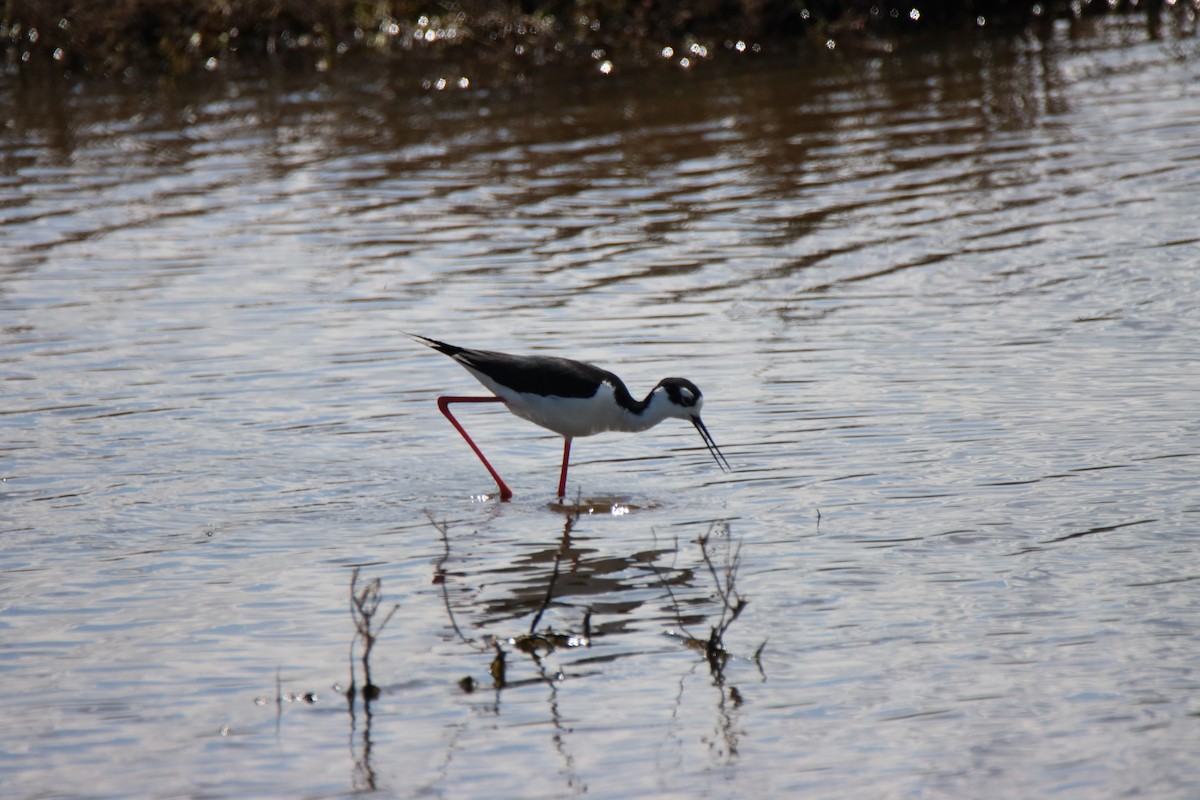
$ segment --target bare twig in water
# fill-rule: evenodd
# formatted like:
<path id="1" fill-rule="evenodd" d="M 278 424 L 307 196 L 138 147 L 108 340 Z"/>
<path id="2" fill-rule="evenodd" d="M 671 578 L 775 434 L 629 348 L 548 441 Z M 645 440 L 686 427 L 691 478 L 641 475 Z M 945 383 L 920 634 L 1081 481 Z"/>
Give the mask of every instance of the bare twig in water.
<path id="1" fill-rule="evenodd" d="M 713 580 L 717 597 L 720 602 L 720 611 L 717 621 L 711 625 L 708 638 L 700 639 L 685 628 L 681 606 L 666 578 L 653 563 L 649 564 L 666 590 L 674 609 L 681 633 L 690 645 L 702 651 L 714 678 L 719 683 L 723 682 L 723 671 L 729 656 L 724 643 L 724 636 L 750 602 L 737 590 L 737 576 L 742 563 L 740 543 L 736 546 L 720 568 L 715 563 L 709 547 L 713 531 L 717 528 L 717 523 L 713 523 L 706 532 L 697 539 L 701 552 L 701 558 Z M 763 675 L 761 656 L 766 644 L 765 640 L 751 657 Z M 728 530 L 727 523 L 723 528 L 727 538 Z"/>
<path id="2" fill-rule="evenodd" d="M 709 638 L 704 642 L 706 658 L 715 674 L 719 673 L 723 668 L 728 656 L 723 643 L 723 636 L 747 605 L 749 601 L 739 594 L 736 587 L 737 573 L 741 565 L 740 543 L 736 546 L 724 565 L 723 574 L 719 574 L 707 548 L 712 530 L 711 526 L 709 531 L 698 539 L 702 558 L 714 580 L 716 591 L 721 604 L 720 616 L 716 624 L 711 626 Z"/>
<path id="3" fill-rule="evenodd" d="M 351 685 L 347 695 L 352 697 L 355 689 L 355 675 L 353 662 L 355 641 L 362 641 L 361 662 L 364 676 L 363 699 L 367 702 L 378 697 L 380 690 L 372 681 L 370 671 L 370 654 L 381 632 L 399 608 L 399 603 L 393 605 L 376 625 L 376 617 L 382 602 L 381 589 L 381 578 L 377 578 L 367 584 L 359 591 L 357 583 L 360 568 L 354 567 L 350 587 L 351 612 L 356 628 L 356 632 L 350 647 L 351 671 Z"/>

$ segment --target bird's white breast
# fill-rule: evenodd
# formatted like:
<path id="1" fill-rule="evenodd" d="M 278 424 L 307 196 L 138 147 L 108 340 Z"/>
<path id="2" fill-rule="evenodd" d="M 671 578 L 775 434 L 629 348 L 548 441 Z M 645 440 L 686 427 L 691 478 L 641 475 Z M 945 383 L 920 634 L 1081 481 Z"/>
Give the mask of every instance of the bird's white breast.
<path id="1" fill-rule="evenodd" d="M 512 412 L 519 416 L 562 435 L 571 438 L 594 435 L 602 432 L 630 430 L 636 427 L 636 416 L 619 406 L 615 400 L 613 387 L 605 383 L 600 386 L 596 394 L 589 398 L 569 398 L 556 396 L 520 395 L 514 398 L 505 397 Z"/>
<path id="2" fill-rule="evenodd" d="M 625 431 L 642 429 L 639 418 L 617 404 L 612 386 L 603 382 L 594 396 L 587 398 L 576 398 L 520 393 L 490 380 L 483 375 L 477 373 L 476 377 L 497 395 L 504 399 L 511 413 L 566 437 L 574 438 L 588 436 L 608 431 Z"/>

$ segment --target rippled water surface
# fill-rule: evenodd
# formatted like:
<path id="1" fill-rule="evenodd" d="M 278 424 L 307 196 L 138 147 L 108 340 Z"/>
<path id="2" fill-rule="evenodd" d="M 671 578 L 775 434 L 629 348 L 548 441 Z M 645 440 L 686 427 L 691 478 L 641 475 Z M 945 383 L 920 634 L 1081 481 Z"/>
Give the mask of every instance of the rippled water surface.
<path id="1" fill-rule="evenodd" d="M 271 74 L 164 89 L 34 81 L 7 84 L 0 100 L 12 112 L 0 137 L 0 695 L 0 796 L 339 796 L 374 787 L 393 797 L 1195 797 L 1200 795 L 1200 303 L 1200 52 L 1193 38 L 1148 41 L 1137 24 L 1114 21 L 1072 35 L 918 48 L 890 56 L 755 61 L 499 91 L 410 92 L 401 76 L 343 70 L 319 77 Z M 464 407 L 461 416 L 517 494 L 508 504 L 433 403 L 439 394 L 483 393 L 462 368 L 405 338 L 403 330 L 510 352 L 567 354 L 613 368 L 639 396 L 665 375 L 686 375 L 705 390 L 704 418 L 735 470 L 721 474 L 689 425 L 673 420 L 639 436 L 608 434 L 575 442 L 568 490 L 584 514 L 554 504 L 560 440 L 492 406 Z M 348 708 L 352 567 L 399 607 L 370 656 L 379 698 Z M 721 592 L 750 601 L 724 632 L 725 664 L 688 645 L 722 624 Z M 576 637 L 527 655 L 529 630 Z M 490 670 L 505 652 L 502 689 Z"/>

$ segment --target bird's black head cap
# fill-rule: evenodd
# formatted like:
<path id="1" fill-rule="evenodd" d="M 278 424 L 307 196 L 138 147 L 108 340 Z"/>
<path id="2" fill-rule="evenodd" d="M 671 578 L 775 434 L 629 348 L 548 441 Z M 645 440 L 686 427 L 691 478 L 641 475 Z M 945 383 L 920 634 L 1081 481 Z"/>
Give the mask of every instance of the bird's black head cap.
<path id="1" fill-rule="evenodd" d="M 672 377 L 661 380 L 659 384 L 666 392 L 667 396 L 671 403 L 682 408 L 691 408 L 701 405 L 703 397 L 699 388 L 694 383 L 684 378 Z"/>

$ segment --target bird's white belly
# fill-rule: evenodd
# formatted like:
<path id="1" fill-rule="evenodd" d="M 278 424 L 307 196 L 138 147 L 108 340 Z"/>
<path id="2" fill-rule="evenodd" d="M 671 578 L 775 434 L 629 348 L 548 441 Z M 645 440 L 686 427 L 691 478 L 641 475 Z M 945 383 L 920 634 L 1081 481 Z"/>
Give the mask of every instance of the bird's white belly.
<path id="1" fill-rule="evenodd" d="M 607 431 L 625 431 L 638 429 L 637 417 L 619 406 L 615 401 L 612 388 L 603 384 L 597 394 L 589 398 L 575 398 L 519 394 L 498 386 L 495 392 L 507 402 L 509 410 L 514 414 L 566 437 L 584 437 Z"/>

